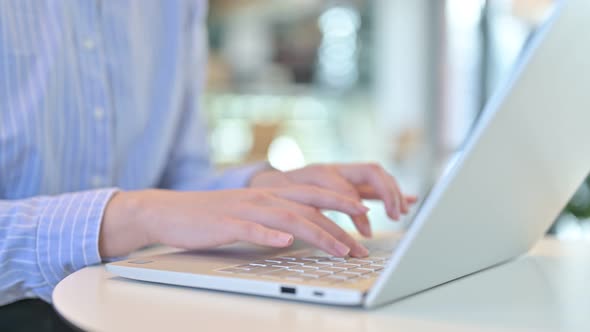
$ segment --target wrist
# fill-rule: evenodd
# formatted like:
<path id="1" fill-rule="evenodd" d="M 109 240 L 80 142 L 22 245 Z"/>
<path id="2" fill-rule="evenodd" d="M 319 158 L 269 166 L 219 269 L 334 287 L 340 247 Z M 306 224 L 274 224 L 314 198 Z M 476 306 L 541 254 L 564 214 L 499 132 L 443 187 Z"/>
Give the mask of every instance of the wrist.
<path id="1" fill-rule="evenodd" d="M 141 191 L 132 191 L 128 192 L 119 192 L 114 195 L 106 206 L 102 222 L 99 239 L 99 251 L 102 258 L 128 255 L 135 250 L 150 244 L 150 239 L 148 235 L 148 227 L 149 223 L 144 216 L 146 211 L 142 208 L 146 205 L 144 201 L 145 192 Z"/>

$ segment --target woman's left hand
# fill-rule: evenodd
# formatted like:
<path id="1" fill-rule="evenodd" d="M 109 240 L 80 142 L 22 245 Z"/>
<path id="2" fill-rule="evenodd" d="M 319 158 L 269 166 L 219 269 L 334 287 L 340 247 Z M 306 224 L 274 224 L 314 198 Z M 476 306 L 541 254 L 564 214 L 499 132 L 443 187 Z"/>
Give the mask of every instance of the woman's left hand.
<path id="1" fill-rule="evenodd" d="M 292 171 L 284 172 L 276 170 L 265 170 L 254 175 L 250 182 L 250 187 L 274 187 L 297 186 L 306 186 L 311 190 L 328 190 L 345 196 L 359 202 L 363 199 L 375 199 L 383 201 L 388 216 L 394 220 L 399 220 L 400 216 L 409 212 L 409 207 L 418 200 L 415 196 L 403 194 L 395 178 L 389 174 L 379 164 L 370 163 L 366 164 L 324 164 L 312 165 Z M 372 233 L 369 221 L 366 215 L 351 216 L 356 228 L 363 236 L 370 237 Z M 314 202 L 309 200 L 308 205 L 314 206 Z"/>

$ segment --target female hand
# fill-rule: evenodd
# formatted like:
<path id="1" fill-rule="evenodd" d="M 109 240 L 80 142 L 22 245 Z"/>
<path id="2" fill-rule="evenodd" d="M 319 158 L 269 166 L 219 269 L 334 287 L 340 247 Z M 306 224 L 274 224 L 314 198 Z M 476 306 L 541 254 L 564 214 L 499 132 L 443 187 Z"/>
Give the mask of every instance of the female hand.
<path id="1" fill-rule="evenodd" d="M 214 247 L 239 241 L 243 241 L 271 247 L 285 247 L 291 245 L 295 236 L 335 256 L 344 256 L 348 254 L 358 257 L 365 257 L 369 252 L 348 234 L 321 213 L 319 209 L 336 210 L 355 216 L 367 213 L 367 208 L 358 202 L 336 192 L 303 186 L 289 186 L 282 188 L 227 190 L 204 192 L 178 192 L 163 190 L 150 190 L 131 192 L 120 192 L 113 197 L 106 209 L 100 235 L 100 251 L 103 258 L 124 255 L 143 246 L 156 243 L 187 249 L 196 249 Z"/>
<path id="2" fill-rule="evenodd" d="M 290 245 L 296 237 L 333 255 L 363 257 L 368 255 L 368 250 L 320 212 L 323 210 L 335 210 L 350 215 L 358 230 L 365 236 L 371 236 L 370 224 L 366 216 L 368 209 L 361 204 L 361 199 L 379 199 L 384 202 L 388 215 L 395 219 L 409 211 L 408 205 L 416 201 L 415 197 L 402 195 L 395 180 L 378 165 L 370 164 L 353 165 L 322 165 L 310 166 L 291 172 L 263 171 L 253 177 L 248 189 L 199 192 L 179 192 L 164 190 L 148 190 L 132 192 L 121 192 L 115 195 L 106 207 L 100 234 L 99 249 L 102 257 L 122 256 L 146 245 L 157 243 L 187 249 L 209 248 L 241 241 L 274 247 L 285 247 Z"/>
<path id="3" fill-rule="evenodd" d="M 370 163 L 366 164 L 327 164 L 313 165 L 289 172 L 282 172 L 275 170 L 262 171 L 251 179 L 250 186 L 255 188 L 259 187 L 280 188 L 300 185 L 309 186 L 311 191 L 315 188 L 345 196 L 354 201 L 360 203 L 362 199 L 377 199 L 383 201 L 388 216 L 395 220 L 399 220 L 400 216 L 409 212 L 409 206 L 417 201 L 417 197 L 409 195 L 403 195 L 396 180 L 378 164 Z M 366 237 L 371 237 L 371 228 L 366 214 L 350 215 L 358 231 Z"/>

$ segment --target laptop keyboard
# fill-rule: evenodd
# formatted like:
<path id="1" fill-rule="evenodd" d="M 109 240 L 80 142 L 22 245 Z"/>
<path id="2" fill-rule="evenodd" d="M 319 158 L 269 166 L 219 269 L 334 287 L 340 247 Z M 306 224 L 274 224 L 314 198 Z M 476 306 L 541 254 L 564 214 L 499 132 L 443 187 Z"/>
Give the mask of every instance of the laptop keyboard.
<path id="1" fill-rule="evenodd" d="M 383 249 L 372 249 L 369 257 L 363 258 L 358 258 L 346 257 L 342 258 L 325 255 L 309 255 L 310 251 L 278 256 L 241 265 L 224 268 L 217 270 L 224 273 L 274 279 L 297 281 L 307 281 L 311 280 L 328 284 L 351 283 L 366 279 L 375 279 L 383 269 L 387 263 L 391 254 L 391 250 Z"/>

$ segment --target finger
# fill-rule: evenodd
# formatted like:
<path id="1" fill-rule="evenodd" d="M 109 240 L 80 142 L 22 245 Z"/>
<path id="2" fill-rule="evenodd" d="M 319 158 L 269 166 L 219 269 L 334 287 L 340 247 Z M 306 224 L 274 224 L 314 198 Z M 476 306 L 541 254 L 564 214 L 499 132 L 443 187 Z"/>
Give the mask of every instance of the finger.
<path id="1" fill-rule="evenodd" d="M 313 186 L 300 186 L 297 188 L 290 187 L 280 189 L 275 191 L 278 197 L 284 198 L 293 201 L 306 205 L 322 209 L 334 210 L 346 213 L 350 216 L 357 230 L 365 237 L 371 237 L 371 233 L 366 214 L 370 209 L 358 202 L 336 192 Z M 365 216 L 365 218 L 354 218 L 358 216 Z M 363 220 L 367 220 L 366 224 Z"/>
<path id="2" fill-rule="evenodd" d="M 362 199 L 379 199 L 379 194 L 369 185 L 357 185 L 356 187 Z M 404 195 L 404 198 L 408 206 L 414 204 L 418 201 L 418 197 L 414 195 Z"/>
<path id="3" fill-rule="evenodd" d="M 278 197 L 310 206 L 321 209 L 339 211 L 347 214 L 351 216 L 366 214 L 369 209 L 360 202 L 337 192 L 310 185 L 303 185 L 301 186 L 291 186 L 284 188 L 274 189 L 273 191 L 276 195 Z"/>
<path id="4" fill-rule="evenodd" d="M 356 185 L 357 192 L 358 192 L 361 198 L 366 199 L 378 199 L 380 198 L 378 193 L 376 192 L 372 186 L 363 184 L 361 185 Z"/>
<path id="5" fill-rule="evenodd" d="M 339 193 L 352 199 L 360 202 L 360 197 L 354 185 L 341 176 L 341 174 L 336 170 L 335 166 L 325 165 L 316 165 L 314 166 L 309 166 L 300 170 L 292 172 L 286 174 L 292 181 L 319 187 Z"/>
<path id="6" fill-rule="evenodd" d="M 402 209 L 401 194 L 398 186 L 394 179 L 385 172 L 381 166 L 374 164 L 369 164 L 367 165 L 340 165 L 338 168 L 339 172 L 354 185 L 370 185 L 374 189 L 378 196 L 385 204 L 388 215 L 393 219 L 398 220 Z"/>
<path id="7" fill-rule="evenodd" d="M 361 197 L 355 186 L 342 176 L 336 168 L 338 166 L 324 165 L 317 165 L 313 166 L 309 166 L 298 171 L 287 173 L 291 180 L 302 183 L 306 183 L 345 195 L 356 201 L 361 202 Z M 363 236 L 370 237 L 371 233 L 370 226 L 366 217 L 357 218 L 353 215 L 351 215 L 352 220 L 356 228 Z"/>
<path id="8" fill-rule="evenodd" d="M 406 214 L 409 212 L 409 208 L 404 198 L 399 185 L 395 178 L 388 173 L 381 167 L 379 166 L 381 170 L 379 175 L 382 177 L 387 188 L 391 190 L 395 196 L 399 209 L 402 214 Z"/>
<path id="9" fill-rule="evenodd" d="M 269 228 L 253 222 L 236 219 L 232 219 L 228 223 L 229 229 L 232 234 L 234 239 L 252 243 L 259 245 L 281 248 L 290 246 L 293 242 L 294 238 L 291 234 Z"/>
<path id="10" fill-rule="evenodd" d="M 332 235 L 311 221 L 296 213 L 285 209 L 270 207 L 262 207 L 250 204 L 243 204 L 238 210 L 242 218 L 275 229 L 290 233 L 296 237 L 333 255 L 342 257 L 347 255 L 351 249 Z"/>
<path id="11" fill-rule="evenodd" d="M 405 197 L 406 203 L 410 205 L 414 204 L 418 201 L 418 197 L 413 195 L 406 195 Z"/>
<path id="12" fill-rule="evenodd" d="M 358 231 L 364 236 L 368 238 L 372 237 L 372 231 L 370 223 L 367 216 L 365 215 L 361 215 L 357 216 L 353 216 L 352 219 L 353 222 Z"/>
<path id="13" fill-rule="evenodd" d="M 363 246 L 350 235 L 332 221 L 325 216 L 317 209 L 294 202 L 281 199 L 277 199 L 273 202 L 274 206 L 282 207 L 299 214 L 311 221 L 329 233 L 337 239 L 349 247 L 351 250 L 349 254 L 355 257 L 366 257 L 369 253 L 367 249 Z"/>

